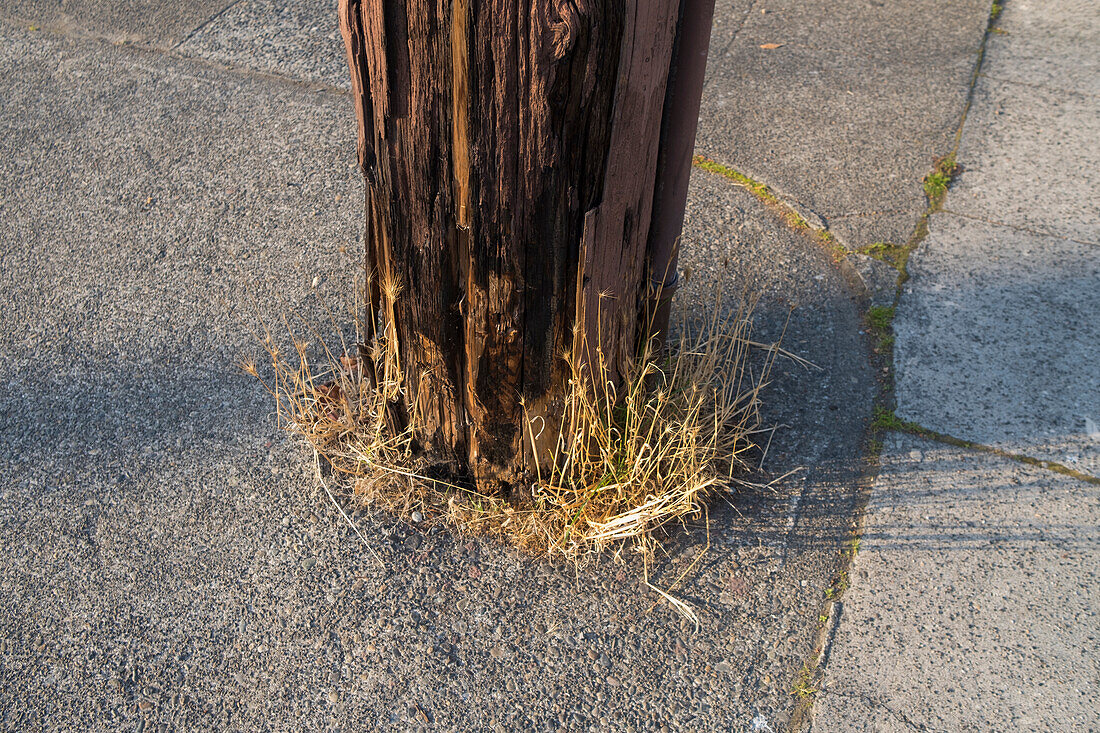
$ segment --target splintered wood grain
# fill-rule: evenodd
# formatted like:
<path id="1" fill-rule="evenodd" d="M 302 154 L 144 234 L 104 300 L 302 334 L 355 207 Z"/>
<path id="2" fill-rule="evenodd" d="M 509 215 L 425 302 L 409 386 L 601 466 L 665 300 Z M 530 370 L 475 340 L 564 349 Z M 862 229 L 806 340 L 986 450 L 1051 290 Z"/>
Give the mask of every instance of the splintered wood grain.
<path id="1" fill-rule="evenodd" d="M 367 186 L 367 265 L 372 277 L 369 321 L 382 323 L 407 381 L 401 410 L 415 419 L 420 446 L 435 460 L 489 490 L 520 484 L 534 459 L 524 439 L 524 416 L 541 419 L 544 448 L 556 434 L 568 375 L 563 355 L 574 349 L 575 322 L 601 335 L 606 354 L 633 352 L 662 107 L 679 0 L 340 0 L 339 10 L 359 125 L 359 151 Z"/>
<path id="2" fill-rule="evenodd" d="M 341 34 L 344 42 L 352 86 L 352 94 L 358 125 L 358 143 L 357 150 L 359 163 L 365 172 L 373 167 L 373 148 L 368 154 L 368 147 L 373 146 L 374 140 L 373 111 L 367 76 L 367 66 L 365 42 L 360 16 L 360 0 L 338 0 L 338 17 Z"/>
<path id="3" fill-rule="evenodd" d="M 452 137 L 451 146 L 454 175 L 455 218 L 457 227 L 469 230 L 471 213 L 470 190 L 470 142 L 468 121 L 470 96 L 469 91 L 470 64 L 469 45 L 469 0 L 454 0 L 452 11 L 451 42 L 452 80 L 451 96 L 452 108 Z"/>
<path id="4" fill-rule="evenodd" d="M 679 10 L 679 0 L 643 0 L 627 4 L 626 26 L 632 30 L 623 36 L 605 177 L 605 195 L 598 209 L 583 294 L 589 360 L 594 360 L 593 349 L 597 342 L 609 369 L 611 380 L 615 383 L 638 352 L 638 319 L 646 287 L 645 250 L 650 224 L 665 90 Z"/>

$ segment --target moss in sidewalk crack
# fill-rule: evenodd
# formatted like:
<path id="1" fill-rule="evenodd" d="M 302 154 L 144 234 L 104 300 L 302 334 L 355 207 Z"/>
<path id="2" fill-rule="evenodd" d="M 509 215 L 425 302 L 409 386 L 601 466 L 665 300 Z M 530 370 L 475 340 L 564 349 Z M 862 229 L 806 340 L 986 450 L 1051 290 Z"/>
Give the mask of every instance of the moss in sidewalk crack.
<path id="1" fill-rule="evenodd" d="M 744 174 L 718 162 L 701 155 L 694 155 L 693 165 L 700 170 L 719 175 L 747 189 L 782 219 L 790 228 L 812 236 L 828 250 L 835 260 L 839 261 L 850 253 L 839 243 L 831 232 L 813 227 L 803 216 L 779 199 L 767 185 L 752 179 Z"/>
<path id="2" fill-rule="evenodd" d="M 871 306 L 867 312 L 867 322 L 874 341 L 873 346 L 875 353 L 883 356 L 889 359 L 892 355 L 892 348 L 894 343 L 893 322 L 895 311 L 895 306 Z"/>
<path id="3" fill-rule="evenodd" d="M 881 242 L 873 243 L 860 248 L 858 252 L 889 264 L 899 272 L 895 299 L 895 305 L 900 296 L 901 288 L 909 278 L 908 264 L 912 254 L 928 235 L 929 229 L 928 224 L 930 216 L 941 208 L 944 198 L 952 180 L 960 169 L 953 151 L 937 159 L 932 170 L 923 178 L 923 186 L 928 199 L 928 205 L 918 221 L 912 234 L 904 245 Z"/>
<path id="4" fill-rule="evenodd" d="M 900 271 L 904 266 L 908 252 L 904 245 L 899 245 L 883 242 L 877 242 L 859 248 L 855 251 L 883 262 Z"/>
<path id="5" fill-rule="evenodd" d="M 875 430 L 883 431 L 890 430 L 905 432 L 913 432 L 920 433 L 923 429 L 914 423 L 909 423 L 898 418 L 893 410 L 882 406 L 875 406 L 873 415 L 872 426 Z"/>
<path id="6" fill-rule="evenodd" d="M 928 235 L 930 215 L 940 210 L 953 177 L 958 173 L 956 155 L 984 58 L 989 36 L 1006 32 L 993 26 L 1003 8 L 1003 3 L 995 1 L 992 6 L 986 32 L 982 40 L 971 75 L 966 102 L 956 130 L 951 151 L 937 161 L 922 183 L 929 202 L 905 244 L 875 243 L 857 250 L 863 254 L 882 260 L 899 271 L 893 307 L 866 314 L 872 338 L 877 347 L 871 355 L 872 364 L 879 375 L 879 390 L 865 442 L 869 466 L 880 468 L 886 433 L 891 431 L 908 433 L 953 445 L 996 454 L 1030 465 L 1036 465 L 1099 485 L 1100 478 L 1080 473 L 1062 465 L 1013 454 L 930 431 L 915 423 L 900 419 L 895 413 L 892 322 L 904 284 L 909 279 L 908 264 L 911 255 Z M 834 581 L 829 587 L 822 605 L 810 673 L 805 670 L 797 677 L 793 691 L 814 689 L 810 681 L 823 679 L 822 665 L 830 615 L 840 593 Z M 808 728 L 815 694 L 799 697 L 787 730 L 797 733 Z M 863 511 L 860 507 L 852 536 L 856 539 L 845 559 L 844 568 L 850 567 L 858 551 L 858 539 L 862 531 Z M 885 342 L 881 340 L 888 322 L 891 332 Z M 862 499 L 864 508 L 869 497 L 869 491 Z"/>
<path id="7" fill-rule="evenodd" d="M 747 188 L 759 198 L 767 203 L 778 204 L 778 200 L 771 192 L 767 185 L 757 182 L 737 171 L 701 155 L 695 155 L 693 159 L 694 166 L 705 171 L 721 175 Z"/>
<path id="8" fill-rule="evenodd" d="M 926 175 L 923 181 L 923 187 L 932 210 L 938 210 L 941 206 L 945 195 L 955 174 L 959 167 L 953 152 L 940 158 L 936 161 L 932 171 Z"/>
<path id="9" fill-rule="evenodd" d="M 806 663 L 800 671 L 792 686 L 791 694 L 800 699 L 812 699 L 815 694 L 819 691 L 815 680 L 816 670 Z"/>

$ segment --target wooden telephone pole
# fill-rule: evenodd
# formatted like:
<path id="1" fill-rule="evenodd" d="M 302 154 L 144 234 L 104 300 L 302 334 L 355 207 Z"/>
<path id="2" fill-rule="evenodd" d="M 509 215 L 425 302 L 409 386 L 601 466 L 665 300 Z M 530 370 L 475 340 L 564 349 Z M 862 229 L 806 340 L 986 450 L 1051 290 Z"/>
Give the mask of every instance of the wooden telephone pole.
<path id="1" fill-rule="evenodd" d="M 564 355 L 588 361 L 603 353 L 612 383 L 626 371 L 646 338 L 646 313 L 658 312 L 651 281 L 672 283 L 714 0 L 339 0 L 339 12 L 359 125 L 358 152 L 366 183 L 366 265 L 371 276 L 368 297 L 368 338 L 385 338 L 399 360 L 405 391 L 390 413 L 393 422 L 413 421 L 419 447 L 436 463 L 475 481 L 482 491 L 505 490 L 523 483 L 545 452 L 533 455 L 526 420 L 557 426 L 570 372 Z"/>

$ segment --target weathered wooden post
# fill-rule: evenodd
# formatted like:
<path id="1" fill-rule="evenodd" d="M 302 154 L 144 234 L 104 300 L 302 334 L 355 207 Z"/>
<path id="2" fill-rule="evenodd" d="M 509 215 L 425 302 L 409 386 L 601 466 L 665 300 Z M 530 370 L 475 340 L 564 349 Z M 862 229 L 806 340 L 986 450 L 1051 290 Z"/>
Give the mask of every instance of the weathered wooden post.
<path id="1" fill-rule="evenodd" d="M 557 426 L 570 371 L 563 355 L 590 360 L 603 353 L 612 383 L 629 369 L 647 335 L 642 323 L 652 278 L 664 279 L 683 214 L 683 199 L 698 107 L 699 89 L 665 98 L 682 13 L 697 13 L 694 39 L 702 31 L 704 61 L 714 0 L 649 0 L 339 0 L 339 12 L 359 126 L 358 152 L 366 183 L 366 265 L 371 276 L 368 297 L 369 337 L 384 334 L 400 363 L 405 389 L 390 415 L 396 423 L 412 419 L 420 448 L 434 461 L 473 479 L 484 492 L 522 484 L 536 459 L 524 430 L 525 415 L 545 426 Z M 648 257 L 656 190 L 674 222 L 660 227 L 659 264 Z M 664 190 L 658 186 L 659 162 L 680 177 Z M 685 108 L 690 121 L 690 140 L 683 141 Z"/>

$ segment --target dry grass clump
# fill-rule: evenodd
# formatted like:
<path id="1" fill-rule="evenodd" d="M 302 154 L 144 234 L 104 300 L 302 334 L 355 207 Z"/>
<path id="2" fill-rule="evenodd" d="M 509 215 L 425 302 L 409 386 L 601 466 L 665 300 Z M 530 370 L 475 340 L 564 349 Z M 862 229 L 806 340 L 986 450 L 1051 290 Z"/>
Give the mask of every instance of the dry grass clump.
<path id="1" fill-rule="evenodd" d="M 335 490 L 357 505 L 410 518 L 416 513 L 422 523 L 443 522 L 464 532 L 495 536 L 540 555 L 560 556 L 580 566 L 607 553 L 620 557 L 625 550 L 640 552 L 646 572 L 665 526 L 703 517 L 708 500 L 736 485 L 751 469 L 749 461 L 760 426 L 759 395 L 779 348 L 750 341 L 750 299 L 730 309 L 717 296 L 704 316 L 683 320 L 660 361 L 645 353 L 617 389 L 609 383 L 605 358 L 599 352 L 591 365 L 568 360 L 571 375 L 562 423 L 552 444 L 520 500 L 482 494 L 460 481 L 433 475 L 414 449 L 414 424 L 396 435 L 387 428 L 386 411 L 402 391 L 402 374 L 386 333 L 370 344 L 370 365 L 342 338 L 334 351 L 303 318 L 283 318 L 291 346 L 280 348 L 266 323 L 257 335 L 267 352 L 269 368 L 263 376 L 253 360 L 241 364 L 245 371 L 260 379 L 273 397 L 279 419 L 287 429 L 304 437 L 335 476 Z M 534 451 L 547 427 L 540 419 L 525 419 L 524 432 Z M 762 358 L 749 359 L 754 347 L 764 350 Z"/>

